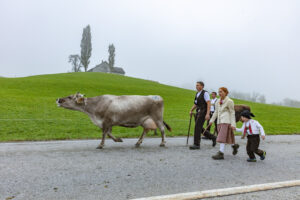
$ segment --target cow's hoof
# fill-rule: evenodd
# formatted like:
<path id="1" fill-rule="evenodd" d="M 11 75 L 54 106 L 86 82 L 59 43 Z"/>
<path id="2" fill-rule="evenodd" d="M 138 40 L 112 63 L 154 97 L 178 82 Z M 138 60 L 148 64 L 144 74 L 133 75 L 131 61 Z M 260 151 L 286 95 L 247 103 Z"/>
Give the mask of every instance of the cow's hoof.
<path id="1" fill-rule="evenodd" d="M 115 142 L 122 142 L 124 141 L 120 138 L 116 138 Z"/>
<path id="2" fill-rule="evenodd" d="M 135 145 L 136 148 L 139 148 L 140 146 L 139 142 L 138 144 L 137 142 Z"/>
<path id="3" fill-rule="evenodd" d="M 102 149 L 103 147 L 103 145 L 99 145 L 99 147 L 98 145 L 96 149 Z"/>
<path id="4" fill-rule="evenodd" d="M 161 143 L 160 146 L 161 147 L 165 147 L 165 143 Z"/>

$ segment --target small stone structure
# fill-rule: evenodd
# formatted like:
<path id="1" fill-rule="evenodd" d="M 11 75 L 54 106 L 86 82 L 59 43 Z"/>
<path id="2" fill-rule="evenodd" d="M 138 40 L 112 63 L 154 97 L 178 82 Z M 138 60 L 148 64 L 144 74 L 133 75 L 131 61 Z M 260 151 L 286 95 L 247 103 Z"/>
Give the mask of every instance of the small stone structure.
<path id="1" fill-rule="evenodd" d="M 117 67 L 113 67 L 111 68 L 108 63 L 107 61 L 102 61 L 101 64 L 97 65 L 93 68 L 87 71 L 90 72 L 96 72 L 113 73 L 123 75 L 125 75 L 125 70 L 124 72 L 123 68 Z"/>

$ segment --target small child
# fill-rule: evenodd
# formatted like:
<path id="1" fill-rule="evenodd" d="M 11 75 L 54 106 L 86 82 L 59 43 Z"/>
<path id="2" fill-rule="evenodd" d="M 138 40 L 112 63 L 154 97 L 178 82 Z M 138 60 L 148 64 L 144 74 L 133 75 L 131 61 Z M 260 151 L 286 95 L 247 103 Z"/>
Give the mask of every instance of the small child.
<path id="1" fill-rule="evenodd" d="M 250 116 L 255 117 L 254 114 L 247 110 L 244 110 L 241 114 L 241 120 L 243 124 L 242 128 L 238 129 L 237 127 L 236 131 L 239 132 L 243 132 L 242 139 L 244 139 L 246 135 L 248 140 L 246 149 L 249 157 L 247 160 L 249 162 L 256 162 L 256 159 L 255 154 L 259 155 L 261 160 L 264 160 L 266 155 L 266 151 L 261 151 L 263 150 L 258 149 L 260 141 L 259 133 L 260 135 L 261 133 L 261 137 L 264 141 L 265 137 L 265 133 L 263 128 L 259 122 L 250 118 L 252 117 Z"/>

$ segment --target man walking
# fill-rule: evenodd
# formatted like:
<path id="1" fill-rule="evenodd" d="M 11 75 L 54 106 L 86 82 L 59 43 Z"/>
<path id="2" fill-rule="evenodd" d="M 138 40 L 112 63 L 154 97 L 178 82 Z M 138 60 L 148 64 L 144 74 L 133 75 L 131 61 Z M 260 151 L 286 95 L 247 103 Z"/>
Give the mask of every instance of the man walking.
<path id="1" fill-rule="evenodd" d="M 194 145 L 190 146 L 190 149 L 193 150 L 200 149 L 201 134 L 204 130 L 203 127 L 205 121 L 210 119 L 210 109 L 211 105 L 210 101 L 210 97 L 207 91 L 204 90 L 204 84 L 202 81 L 198 81 L 196 85 L 197 92 L 195 96 L 194 103 L 190 111 L 190 115 L 193 116 L 193 112 L 196 108 L 195 126 L 194 133 Z M 212 140 L 213 144 L 211 145 L 215 146 L 216 144 L 216 137 L 208 132 L 209 131 L 205 131 L 204 136 L 211 140 Z"/>
<path id="2" fill-rule="evenodd" d="M 211 95 L 212 99 L 211 102 L 210 117 L 210 119 L 215 111 L 215 105 L 218 99 L 217 98 L 217 94 L 216 92 L 212 92 Z M 215 124 L 214 135 L 217 134 L 217 118 L 214 123 Z M 208 130 L 210 133 L 211 126 L 209 126 Z M 209 124 L 209 119 L 207 122 L 207 127 Z"/>

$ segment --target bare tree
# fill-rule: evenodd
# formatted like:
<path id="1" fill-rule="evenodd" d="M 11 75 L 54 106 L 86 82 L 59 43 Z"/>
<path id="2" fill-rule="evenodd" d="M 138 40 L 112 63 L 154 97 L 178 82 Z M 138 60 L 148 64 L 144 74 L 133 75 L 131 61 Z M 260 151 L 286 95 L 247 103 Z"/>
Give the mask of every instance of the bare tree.
<path id="1" fill-rule="evenodd" d="M 91 38 L 91 34 L 90 27 L 89 25 L 83 29 L 83 31 L 81 43 L 81 54 L 80 59 L 81 57 L 81 63 L 84 68 L 85 72 L 87 71 L 90 60 L 89 60 L 91 56 L 92 49 Z"/>
<path id="2" fill-rule="evenodd" d="M 251 101 L 255 102 L 266 103 L 266 99 L 264 95 L 261 95 L 261 94 L 257 92 L 253 92 L 252 94 L 248 93 L 239 92 L 235 91 L 231 91 L 233 92 L 230 92 L 230 97 L 244 100 Z"/>
<path id="3" fill-rule="evenodd" d="M 253 92 L 251 96 L 251 101 L 256 102 L 257 102 L 258 98 L 260 95 L 258 92 Z"/>
<path id="4" fill-rule="evenodd" d="M 80 56 L 78 54 L 74 54 L 69 56 L 69 60 L 68 62 L 72 64 L 72 72 L 80 72 L 81 70 L 80 68 L 82 67 L 80 59 Z"/>
<path id="5" fill-rule="evenodd" d="M 292 107 L 298 107 L 299 109 L 300 105 L 300 101 L 295 100 L 287 98 L 286 98 L 282 101 L 282 105 Z"/>
<path id="6" fill-rule="evenodd" d="M 266 99 L 264 95 L 260 95 L 257 100 L 258 100 L 258 102 L 265 104 L 266 103 Z"/>
<path id="7" fill-rule="evenodd" d="M 111 44 L 110 46 L 109 44 L 108 50 L 109 54 L 108 63 L 111 69 L 114 67 L 115 61 L 115 48 L 113 44 Z"/>

